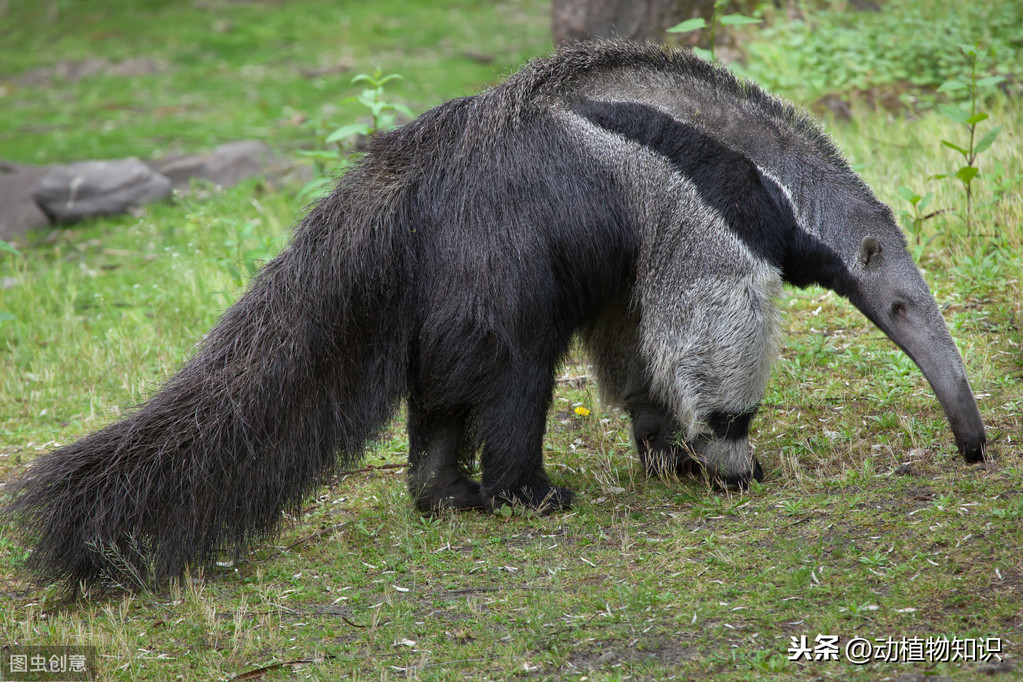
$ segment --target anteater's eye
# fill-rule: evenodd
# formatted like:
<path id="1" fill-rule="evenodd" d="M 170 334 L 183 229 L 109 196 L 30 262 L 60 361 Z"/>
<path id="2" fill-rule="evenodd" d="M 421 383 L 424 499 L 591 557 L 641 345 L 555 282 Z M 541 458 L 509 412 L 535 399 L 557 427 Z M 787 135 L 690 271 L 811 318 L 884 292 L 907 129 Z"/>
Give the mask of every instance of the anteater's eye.
<path id="1" fill-rule="evenodd" d="M 896 301 L 892 304 L 891 311 L 893 316 L 897 316 L 906 317 L 906 308 L 905 304 L 901 301 Z"/>

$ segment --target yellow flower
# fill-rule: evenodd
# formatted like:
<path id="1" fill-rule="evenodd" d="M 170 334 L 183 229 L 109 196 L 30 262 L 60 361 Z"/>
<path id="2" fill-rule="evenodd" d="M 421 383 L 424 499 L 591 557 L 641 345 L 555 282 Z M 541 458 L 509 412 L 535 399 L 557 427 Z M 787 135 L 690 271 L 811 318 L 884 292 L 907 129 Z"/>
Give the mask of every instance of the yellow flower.
<path id="1" fill-rule="evenodd" d="M 590 414 L 590 410 L 585 407 L 579 406 L 574 410 L 577 415 L 583 416 L 587 416 Z"/>

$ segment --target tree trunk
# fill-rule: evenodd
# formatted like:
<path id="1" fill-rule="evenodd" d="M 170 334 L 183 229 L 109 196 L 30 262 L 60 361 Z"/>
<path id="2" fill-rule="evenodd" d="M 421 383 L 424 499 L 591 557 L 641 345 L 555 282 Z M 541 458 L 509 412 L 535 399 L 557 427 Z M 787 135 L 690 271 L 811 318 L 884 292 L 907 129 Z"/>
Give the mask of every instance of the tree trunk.
<path id="1" fill-rule="evenodd" d="M 634 40 L 662 42 L 664 31 L 679 22 L 698 15 L 709 20 L 714 0 L 552 0 L 552 22 L 554 42 L 559 45 L 574 41 L 616 36 Z"/>

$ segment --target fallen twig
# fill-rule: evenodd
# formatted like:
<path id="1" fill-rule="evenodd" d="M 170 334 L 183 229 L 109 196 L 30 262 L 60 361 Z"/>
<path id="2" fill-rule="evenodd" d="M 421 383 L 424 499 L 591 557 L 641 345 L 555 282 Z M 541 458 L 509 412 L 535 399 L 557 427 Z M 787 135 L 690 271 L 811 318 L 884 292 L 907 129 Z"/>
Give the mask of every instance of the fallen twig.
<path id="1" fill-rule="evenodd" d="M 230 678 L 231 682 L 260 679 L 268 673 L 286 667 L 307 664 L 315 664 L 336 658 L 336 656 L 331 654 L 326 654 L 315 658 L 307 659 L 299 659 L 277 663 L 244 672 L 232 678 Z"/>

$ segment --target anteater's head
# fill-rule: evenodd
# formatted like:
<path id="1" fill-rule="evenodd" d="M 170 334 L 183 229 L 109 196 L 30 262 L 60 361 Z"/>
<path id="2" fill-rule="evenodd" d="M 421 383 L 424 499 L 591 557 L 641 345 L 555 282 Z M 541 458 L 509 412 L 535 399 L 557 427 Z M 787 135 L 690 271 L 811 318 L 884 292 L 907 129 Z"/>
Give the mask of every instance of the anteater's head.
<path id="1" fill-rule="evenodd" d="M 888 207 L 875 200 L 858 200 L 846 203 L 840 215 L 833 214 L 822 240 L 835 252 L 838 262 L 832 281 L 832 288 L 845 296 L 905 352 L 917 364 L 932 387 L 950 423 L 959 451 L 968 463 L 984 460 L 986 438 L 984 426 L 960 355 L 934 298 L 907 249 L 905 240 Z"/>

